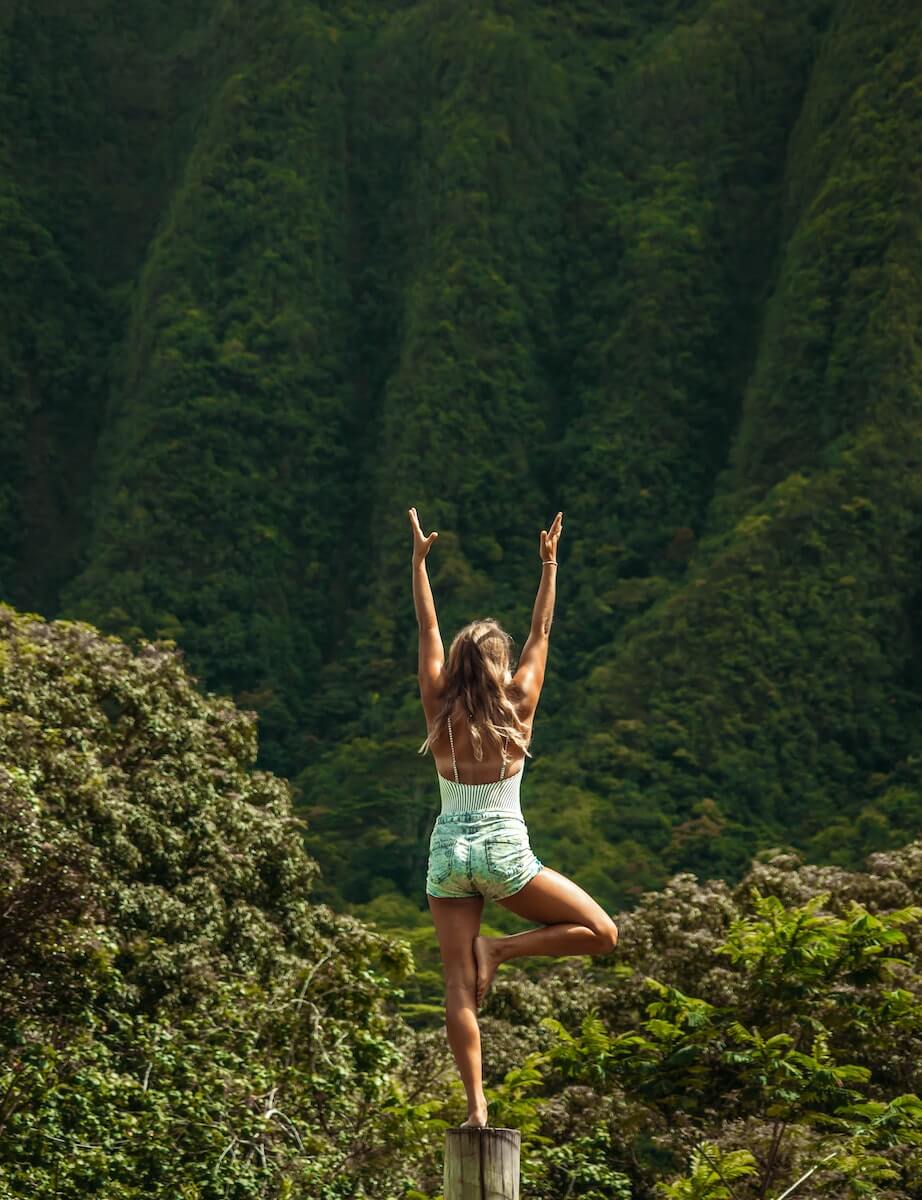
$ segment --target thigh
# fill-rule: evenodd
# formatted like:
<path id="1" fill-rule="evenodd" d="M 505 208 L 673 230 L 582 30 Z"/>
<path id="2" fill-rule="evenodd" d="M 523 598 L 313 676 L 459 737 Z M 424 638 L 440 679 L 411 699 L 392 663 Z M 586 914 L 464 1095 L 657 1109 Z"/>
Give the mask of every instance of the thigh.
<path id="1" fill-rule="evenodd" d="M 429 895 L 428 901 L 437 933 L 446 984 L 456 981 L 472 988 L 476 980 L 476 964 L 473 952 L 473 941 L 479 932 L 484 902 L 483 896 L 464 898 L 439 898 Z"/>
<path id="2" fill-rule="evenodd" d="M 532 880 L 514 894 L 497 902 L 527 920 L 543 925 L 572 922 L 584 925 L 598 932 L 606 930 L 611 924 L 611 917 L 590 895 L 572 880 L 549 867 L 543 866 Z"/>

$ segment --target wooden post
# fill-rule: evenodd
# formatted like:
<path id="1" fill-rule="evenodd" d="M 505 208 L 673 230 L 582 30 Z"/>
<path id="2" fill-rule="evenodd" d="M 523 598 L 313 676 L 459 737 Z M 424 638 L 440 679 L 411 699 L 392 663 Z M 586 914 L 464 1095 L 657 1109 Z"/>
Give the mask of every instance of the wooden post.
<path id="1" fill-rule="evenodd" d="M 444 1200 L 519 1200 L 521 1135 L 520 1130 L 488 1127 L 456 1127 L 446 1131 L 444 1167 Z"/>

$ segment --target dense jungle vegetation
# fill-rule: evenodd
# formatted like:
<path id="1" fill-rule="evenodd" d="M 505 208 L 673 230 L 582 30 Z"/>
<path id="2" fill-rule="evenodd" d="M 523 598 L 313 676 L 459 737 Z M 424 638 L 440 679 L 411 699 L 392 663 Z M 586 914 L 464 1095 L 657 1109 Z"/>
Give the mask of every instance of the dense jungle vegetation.
<path id="1" fill-rule="evenodd" d="M 552 663 L 526 789 L 540 853 L 617 905 L 684 868 L 737 877 L 757 847 L 782 843 L 843 866 L 902 842 L 918 827 L 920 610 L 918 319 L 920 103 L 918 25 L 910 5 L 813 2 L 523 5 L 119 4 L 89 1 L 69 7 L 13 5 L 3 23 L 5 352 L 1 570 L 5 599 L 31 612 L 83 619 L 122 637 L 174 638 L 203 684 L 260 713 L 260 764 L 292 779 L 329 901 L 363 903 L 386 891 L 420 902 L 419 878 L 434 794 L 431 762 L 412 753 L 425 731 L 416 690 L 405 509 L 413 502 L 441 538 L 430 564 L 445 637 L 478 612 L 499 616 L 522 645 L 536 585 L 537 533 L 558 506 L 566 513 Z"/>
<path id="2" fill-rule="evenodd" d="M 465 1114 L 464 1098 L 443 1031 L 438 973 L 415 964 L 407 940 L 335 911 L 316 896 L 317 866 L 304 849 L 286 782 L 256 767 L 256 716 L 198 688 L 175 650 L 145 641 L 137 651 L 81 622 L 45 622 L 0 605 L 0 962 L 0 1196 L 5 1200 L 219 1200 L 430 1199 L 439 1195 L 441 1138 Z M 525 960 L 502 967 L 481 1015 L 491 1123 L 523 1131 L 523 1195 L 532 1200 L 729 1200 L 728 1178 L 738 1200 L 772 1197 L 809 1172 L 811 1197 L 912 1197 L 922 1185 L 922 1105 L 916 1089 L 922 1034 L 922 841 L 872 856 L 865 872 L 804 865 L 791 855 L 768 851 L 737 887 L 680 873 L 621 917 L 621 953 L 593 959 Z"/>
<path id="3" fill-rule="evenodd" d="M 418 694 L 407 507 L 440 536 L 428 560 L 444 641 L 474 616 L 495 615 L 522 646 L 538 581 L 538 531 L 564 510 L 550 666 L 521 795 L 536 852 L 620 915 L 616 956 L 503 968 L 483 1020 L 492 1122 L 524 1130 L 523 1193 L 534 1200 L 772 1200 L 809 1168 L 813 1197 L 910 1197 L 922 1184 L 918 1063 L 922 773 L 922 23 L 906 0 L 564 0 L 560 3 L 256 0 L 9 0 L 0 13 L 0 1198 L 434 1198 L 441 1129 L 463 1113 L 441 1025 L 439 966 L 423 891 L 427 836 L 439 802 Z M 521 925 L 495 905 L 485 914 L 497 932 Z"/>
<path id="4" fill-rule="evenodd" d="M 552 657 L 524 793 L 539 855 L 620 906 L 684 868 L 737 879 L 759 847 L 782 845 L 844 867 L 905 842 L 919 827 L 922 598 L 919 449 L 920 95 L 917 15 L 903 3 L 761 0 L 540 4 L 119 3 L 85 0 L 66 6 L 12 4 L 0 24 L 4 297 L 0 498 L 0 595 L 21 610 L 85 621 L 126 639 L 173 639 L 201 684 L 260 714 L 259 765 L 291 779 L 324 898 L 338 907 L 404 899 L 409 922 L 420 907 L 426 833 L 437 800 L 417 693 L 406 508 L 441 535 L 429 562 L 445 640 L 474 615 L 496 615 L 522 646 L 537 585 L 537 534 L 559 507 L 565 512 Z"/>

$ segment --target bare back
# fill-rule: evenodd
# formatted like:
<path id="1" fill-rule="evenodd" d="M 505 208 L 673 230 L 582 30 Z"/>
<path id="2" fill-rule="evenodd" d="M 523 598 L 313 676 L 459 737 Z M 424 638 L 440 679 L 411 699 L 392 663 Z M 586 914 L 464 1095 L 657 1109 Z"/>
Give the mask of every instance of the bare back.
<path id="1" fill-rule="evenodd" d="M 502 769 L 501 743 L 495 743 L 489 735 L 483 737 L 483 760 L 475 759 L 469 719 L 463 705 L 456 701 L 451 712 L 451 732 L 460 781 L 471 784 L 492 782 L 498 778 Z M 527 725 L 526 739 L 531 741 L 534 717 L 540 692 L 527 691 L 520 685 L 518 670 L 507 695 L 521 721 Z M 451 780 L 453 769 L 449 734 L 447 722 L 436 741 L 432 743 L 432 751 L 438 773 Z M 525 755 L 518 752 L 515 746 L 506 765 L 505 776 L 511 777 L 523 769 Z"/>

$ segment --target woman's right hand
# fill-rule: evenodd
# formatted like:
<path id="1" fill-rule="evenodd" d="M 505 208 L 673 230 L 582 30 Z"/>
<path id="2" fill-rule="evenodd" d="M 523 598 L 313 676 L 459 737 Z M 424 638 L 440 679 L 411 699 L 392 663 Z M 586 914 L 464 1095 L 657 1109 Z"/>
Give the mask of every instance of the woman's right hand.
<path id="1" fill-rule="evenodd" d="M 557 546 L 562 527 L 562 512 L 557 512 L 549 530 L 541 530 L 539 551 L 542 561 L 550 559 L 557 560 Z"/>

